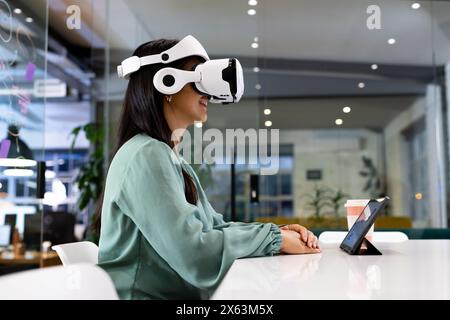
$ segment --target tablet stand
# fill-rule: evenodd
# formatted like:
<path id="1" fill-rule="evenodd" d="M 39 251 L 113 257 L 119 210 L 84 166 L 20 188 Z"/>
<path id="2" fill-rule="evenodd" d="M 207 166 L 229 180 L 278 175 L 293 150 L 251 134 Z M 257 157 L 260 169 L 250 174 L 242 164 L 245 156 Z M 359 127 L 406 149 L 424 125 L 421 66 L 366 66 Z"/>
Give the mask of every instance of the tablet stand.
<path id="1" fill-rule="evenodd" d="M 382 255 L 382 253 L 369 241 L 364 237 L 364 238 L 360 245 L 358 249 L 354 254 L 355 255 Z"/>

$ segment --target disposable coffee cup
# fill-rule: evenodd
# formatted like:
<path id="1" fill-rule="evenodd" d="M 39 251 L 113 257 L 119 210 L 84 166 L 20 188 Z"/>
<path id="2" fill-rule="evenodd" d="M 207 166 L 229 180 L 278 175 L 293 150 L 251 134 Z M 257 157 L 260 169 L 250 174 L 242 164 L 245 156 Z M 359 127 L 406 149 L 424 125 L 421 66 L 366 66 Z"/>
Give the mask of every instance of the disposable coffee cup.
<path id="1" fill-rule="evenodd" d="M 367 199 L 350 199 L 352 200 L 347 200 L 347 201 L 344 206 L 345 207 L 347 212 L 347 216 L 348 230 L 350 230 L 360 215 L 363 211 L 365 207 L 369 202 L 371 200 Z M 373 223 L 371 227 L 365 237 L 367 240 L 372 241 L 373 239 L 374 227 Z"/>

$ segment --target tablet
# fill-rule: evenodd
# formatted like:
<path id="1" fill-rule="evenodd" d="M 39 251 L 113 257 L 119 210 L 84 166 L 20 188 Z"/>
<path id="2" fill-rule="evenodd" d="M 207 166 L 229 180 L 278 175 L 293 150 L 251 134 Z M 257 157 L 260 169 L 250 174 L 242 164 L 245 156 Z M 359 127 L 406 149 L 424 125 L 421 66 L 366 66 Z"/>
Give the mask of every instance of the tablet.
<path id="1" fill-rule="evenodd" d="M 367 251 L 367 255 L 373 252 L 373 254 L 381 254 L 365 237 L 375 220 L 378 215 L 386 205 L 389 200 L 389 196 L 381 199 L 376 200 L 374 199 L 370 200 L 342 242 L 340 248 L 350 254 L 366 254 L 360 251 Z"/>

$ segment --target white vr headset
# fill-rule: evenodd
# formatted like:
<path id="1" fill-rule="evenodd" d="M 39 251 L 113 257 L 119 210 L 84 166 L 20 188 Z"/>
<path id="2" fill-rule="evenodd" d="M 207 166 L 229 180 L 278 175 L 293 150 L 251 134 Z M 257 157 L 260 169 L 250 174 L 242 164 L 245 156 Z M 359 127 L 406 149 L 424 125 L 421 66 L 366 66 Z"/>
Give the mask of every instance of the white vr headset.
<path id="1" fill-rule="evenodd" d="M 216 59 L 210 60 L 208 55 L 199 41 L 192 36 L 188 35 L 171 48 L 161 53 L 142 57 L 133 56 L 124 60 L 116 69 L 120 78 L 129 79 L 131 73 L 138 71 L 142 66 L 160 63 L 167 64 L 186 57 L 194 56 L 198 56 L 204 59 L 205 63 L 200 63 L 194 66 L 192 71 L 190 71 L 167 67 L 160 70 L 154 76 L 153 83 L 156 89 L 163 94 L 169 95 L 177 93 L 188 83 L 192 83 L 195 90 L 202 94 L 209 96 L 209 100 L 214 103 L 237 103 L 241 98 L 244 90 L 243 73 L 241 63 L 236 59 Z"/>

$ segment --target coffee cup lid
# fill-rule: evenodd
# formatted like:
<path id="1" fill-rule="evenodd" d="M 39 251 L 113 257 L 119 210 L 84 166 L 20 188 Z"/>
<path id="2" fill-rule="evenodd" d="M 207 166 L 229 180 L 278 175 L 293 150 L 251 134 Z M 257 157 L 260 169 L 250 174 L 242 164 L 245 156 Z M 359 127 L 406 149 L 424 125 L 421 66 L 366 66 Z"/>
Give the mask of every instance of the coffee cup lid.
<path id="1" fill-rule="evenodd" d="M 344 207 L 348 207 L 361 206 L 363 207 L 367 205 L 370 200 L 371 199 L 350 199 L 345 203 Z"/>

